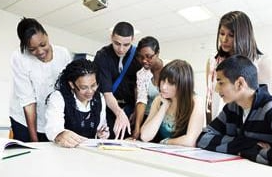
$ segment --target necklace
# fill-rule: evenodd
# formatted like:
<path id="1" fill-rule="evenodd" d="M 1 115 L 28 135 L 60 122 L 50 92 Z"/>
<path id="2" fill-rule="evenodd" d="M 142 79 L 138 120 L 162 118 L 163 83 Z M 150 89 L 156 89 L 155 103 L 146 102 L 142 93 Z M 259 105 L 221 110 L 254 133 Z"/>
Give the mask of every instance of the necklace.
<path id="1" fill-rule="evenodd" d="M 83 116 L 80 116 L 82 117 L 81 122 L 81 127 L 85 127 L 85 122 L 90 119 L 90 111 L 84 118 L 85 112 L 84 115 L 81 114 L 83 113 L 79 113 Z"/>

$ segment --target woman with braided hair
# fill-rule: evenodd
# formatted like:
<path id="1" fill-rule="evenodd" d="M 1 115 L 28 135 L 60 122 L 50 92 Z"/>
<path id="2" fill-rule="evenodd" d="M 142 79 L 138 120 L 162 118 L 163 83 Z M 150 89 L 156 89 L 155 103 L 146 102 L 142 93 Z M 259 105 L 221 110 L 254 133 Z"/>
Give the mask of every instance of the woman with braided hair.
<path id="1" fill-rule="evenodd" d="M 109 137 L 109 132 L 106 120 L 105 109 L 106 111 L 105 101 L 103 95 L 97 91 L 98 85 L 98 71 L 94 63 L 85 59 L 79 59 L 73 61 L 67 65 L 60 75 L 55 85 L 55 91 L 48 96 L 47 103 L 47 107 L 45 115 L 46 119 L 46 124 L 45 129 L 48 139 L 55 142 L 60 145 L 66 147 L 74 147 L 76 146 L 87 138 L 96 138 L 96 137 L 105 139 Z"/>

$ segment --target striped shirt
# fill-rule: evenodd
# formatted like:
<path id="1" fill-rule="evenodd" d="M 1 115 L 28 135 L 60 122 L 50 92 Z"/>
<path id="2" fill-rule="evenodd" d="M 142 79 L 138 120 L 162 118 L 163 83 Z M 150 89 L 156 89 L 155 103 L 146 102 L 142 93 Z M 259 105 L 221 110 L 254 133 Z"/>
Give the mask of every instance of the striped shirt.
<path id="1" fill-rule="evenodd" d="M 232 154 L 239 154 L 243 157 L 256 162 L 266 164 L 272 165 L 272 149 L 263 149 L 257 145 L 258 142 L 262 142 L 269 143 L 272 147 L 272 96 L 268 93 L 266 85 L 261 85 L 256 91 L 254 100 L 248 116 L 243 124 L 243 110 L 240 106 L 235 103 L 230 103 L 226 104 L 221 112 L 202 132 L 199 137 L 197 141 L 197 146 L 208 150 Z"/>

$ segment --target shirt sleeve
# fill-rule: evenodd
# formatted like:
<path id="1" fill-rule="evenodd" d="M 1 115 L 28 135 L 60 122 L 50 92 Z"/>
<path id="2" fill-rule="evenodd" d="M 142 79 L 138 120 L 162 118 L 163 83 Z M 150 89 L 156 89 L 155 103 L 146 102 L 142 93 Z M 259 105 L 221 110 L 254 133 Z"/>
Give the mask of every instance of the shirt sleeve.
<path id="1" fill-rule="evenodd" d="M 258 76 L 259 84 L 266 84 L 268 85 L 268 89 L 271 94 L 272 92 L 272 71 L 270 67 L 271 67 L 272 62 L 272 58 L 267 56 L 268 55 L 262 55 L 259 59 L 254 62 L 258 70 Z"/>
<path id="2" fill-rule="evenodd" d="M 71 54 L 68 50 L 67 48 L 62 47 L 64 52 L 63 51 L 64 57 L 62 58 L 65 58 L 65 63 L 68 64 L 73 61 L 72 60 Z M 66 66 L 65 64 L 64 66 Z"/>
<path id="3" fill-rule="evenodd" d="M 50 96 L 47 101 L 47 105 L 45 113 L 46 124 L 45 125 L 45 131 L 47 136 L 49 140 L 54 141 L 57 135 L 63 131 L 65 130 L 64 125 L 65 120 L 64 119 L 64 111 L 65 103 L 63 98 L 60 92 L 58 91 L 54 91 Z"/>
<path id="4" fill-rule="evenodd" d="M 147 70 L 142 69 L 137 72 L 137 78 L 136 82 L 137 86 L 137 99 L 136 103 L 142 102 L 141 103 L 147 104 L 148 98 L 148 83 L 149 79 L 151 79 L 149 74 Z"/>
<path id="5" fill-rule="evenodd" d="M 103 93 L 108 92 L 112 92 L 112 87 L 113 83 L 112 82 L 112 76 L 111 71 L 113 66 L 109 66 L 109 61 L 107 61 L 108 57 L 111 57 L 107 55 L 105 50 L 101 50 L 99 51 L 98 51 L 94 59 L 94 63 L 96 64 L 99 69 L 99 87 L 101 92 Z"/>
<path id="6" fill-rule="evenodd" d="M 257 142 L 251 138 L 244 137 L 243 135 L 237 135 L 236 131 L 238 129 L 234 128 L 233 124 L 227 123 L 229 116 L 228 112 L 230 112 L 227 107 L 227 105 L 226 105 L 219 115 L 204 129 L 198 138 L 197 143 L 197 147 L 198 147 L 209 150 L 214 151 L 226 153 L 233 154 L 237 155 L 239 153 L 243 150 L 251 147 L 255 145 Z"/>
<path id="7" fill-rule="evenodd" d="M 37 102 L 36 101 L 36 94 L 31 81 L 29 74 L 31 66 L 30 65 L 27 58 L 19 53 L 19 51 L 15 51 L 12 55 L 11 60 L 11 66 L 13 78 L 13 83 L 14 93 L 17 97 L 21 107 L 23 107 L 29 104 Z"/>
<path id="8" fill-rule="evenodd" d="M 102 125 L 107 125 L 106 116 L 106 105 L 104 96 L 101 94 L 100 93 L 101 99 L 102 107 L 100 115 L 100 121 L 98 126 L 97 129 L 100 129 Z"/>

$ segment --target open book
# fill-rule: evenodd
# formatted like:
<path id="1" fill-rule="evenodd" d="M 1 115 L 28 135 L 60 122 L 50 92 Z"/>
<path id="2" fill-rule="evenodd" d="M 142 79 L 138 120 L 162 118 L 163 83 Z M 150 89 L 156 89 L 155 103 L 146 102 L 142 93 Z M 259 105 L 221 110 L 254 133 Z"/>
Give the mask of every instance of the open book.
<path id="1" fill-rule="evenodd" d="M 81 147 L 86 147 L 84 148 L 92 147 L 96 147 L 100 149 L 107 150 L 131 150 L 142 149 L 151 151 L 158 152 L 181 157 L 198 160 L 208 162 L 217 162 L 242 159 L 241 158 L 240 156 L 239 156 L 227 154 L 216 152 L 209 151 L 199 148 L 174 145 L 169 145 L 154 143 L 145 142 L 137 141 L 115 140 L 90 139 L 88 139 L 88 140 L 80 144 Z"/>
<path id="2" fill-rule="evenodd" d="M 144 149 L 157 152 L 164 153 L 171 155 L 179 156 L 181 157 L 193 159 L 208 162 L 219 162 L 233 160 L 237 160 L 242 158 L 239 156 L 228 154 L 221 153 L 217 152 L 214 152 L 198 148 L 190 147 L 179 146 L 173 145 L 168 145 L 158 144 L 155 146 L 149 146 L 141 147 Z"/>
<path id="3" fill-rule="evenodd" d="M 111 140 L 105 139 L 107 140 L 101 139 L 89 139 L 84 142 L 80 144 L 80 147 L 97 147 L 98 149 L 105 150 L 113 150 L 128 151 L 135 150 L 139 149 L 136 144 L 128 142 L 129 141 L 121 140 Z"/>
<path id="4" fill-rule="evenodd" d="M 14 139 L 0 138 L 0 159 L 5 159 L 21 155 L 26 154 L 31 152 L 30 149 L 35 149 L 35 147 L 33 147 L 25 143 Z"/>

